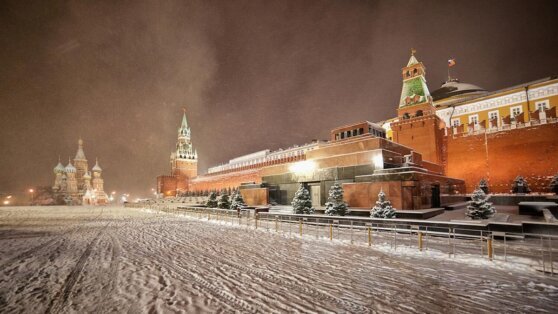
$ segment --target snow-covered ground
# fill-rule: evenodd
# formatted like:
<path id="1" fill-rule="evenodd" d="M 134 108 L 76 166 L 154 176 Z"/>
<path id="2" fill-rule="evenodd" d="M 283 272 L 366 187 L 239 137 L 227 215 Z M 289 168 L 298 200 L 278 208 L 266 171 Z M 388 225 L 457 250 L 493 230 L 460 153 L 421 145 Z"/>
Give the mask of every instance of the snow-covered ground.
<path id="1" fill-rule="evenodd" d="M 14 207 L 0 209 L 0 313 L 23 312 L 35 313 L 48 312 L 127 312 L 131 313 L 152 312 L 263 312 L 422 312 L 555 312 L 558 307 L 558 278 L 543 275 L 529 269 L 488 266 L 482 262 L 465 263 L 438 257 L 434 254 L 405 254 L 404 249 L 394 254 L 383 248 L 332 242 L 308 237 L 300 238 L 192 218 L 131 208 L 109 207 Z"/>

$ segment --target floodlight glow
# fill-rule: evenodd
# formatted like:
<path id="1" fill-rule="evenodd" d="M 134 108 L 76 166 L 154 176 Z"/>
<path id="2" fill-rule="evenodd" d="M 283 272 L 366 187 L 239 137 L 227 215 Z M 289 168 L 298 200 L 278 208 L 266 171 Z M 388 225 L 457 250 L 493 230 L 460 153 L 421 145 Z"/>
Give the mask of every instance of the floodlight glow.
<path id="1" fill-rule="evenodd" d="M 9 203 L 8 199 L 7 201 L 6 199 L 3 203 L 4 205 L 8 205 Z"/>
<path id="2" fill-rule="evenodd" d="M 380 154 L 376 154 L 378 155 L 374 155 L 372 159 L 375 169 L 383 169 L 383 156 Z"/>
<path id="3" fill-rule="evenodd" d="M 312 172 L 316 167 L 316 163 L 312 161 L 306 160 L 307 161 L 303 161 L 297 162 L 289 166 L 289 170 L 297 174 L 308 173 Z"/>

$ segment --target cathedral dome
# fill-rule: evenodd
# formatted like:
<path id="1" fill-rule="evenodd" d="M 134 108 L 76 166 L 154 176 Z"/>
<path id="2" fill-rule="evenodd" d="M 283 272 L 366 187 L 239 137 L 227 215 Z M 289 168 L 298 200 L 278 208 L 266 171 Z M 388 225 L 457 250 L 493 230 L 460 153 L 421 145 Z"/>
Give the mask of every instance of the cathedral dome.
<path id="1" fill-rule="evenodd" d="M 102 170 L 98 163 L 98 160 L 96 160 L 96 164 L 95 165 L 92 169 L 92 171 L 97 172 L 101 172 Z"/>
<path id="2" fill-rule="evenodd" d="M 456 78 L 446 82 L 438 89 L 430 93 L 434 101 L 436 101 L 456 96 L 462 97 L 463 96 L 481 95 L 487 93 L 486 90 L 478 86 L 472 84 L 459 82 Z"/>
<path id="3" fill-rule="evenodd" d="M 62 165 L 60 161 L 59 161 L 57 165 L 56 166 L 53 170 L 55 174 L 57 173 L 61 173 L 65 172 L 65 167 Z"/>
<path id="4" fill-rule="evenodd" d="M 76 172 L 76 168 L 71 164 L 71 162 L 70 160 L 68 164 L 65 168 L 65 172 L 70 173 L 74 173 Z"/>
<path id="5" fill-rule="evenodd" d="M 86 172 L 83 176 L 84 179 L 91 179 L 91 176 L 89 172 Z"/>

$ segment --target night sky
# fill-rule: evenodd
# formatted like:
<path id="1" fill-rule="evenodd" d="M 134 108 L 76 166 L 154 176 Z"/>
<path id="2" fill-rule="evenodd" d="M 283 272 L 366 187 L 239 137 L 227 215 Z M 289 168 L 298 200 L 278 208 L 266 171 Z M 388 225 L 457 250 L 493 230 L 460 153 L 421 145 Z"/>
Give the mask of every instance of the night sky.
<path id="1" fill-rule="evenodd" d="M 85 141 L 85 153 L 92 167 L 97 156 L 104 171 L 105 189 L 147 195 L 156 184 L 156 175 L 169 173 L 169 155 L 175 144 L 183 106 L 187 111 L 194 145 L 199 155 L 199 171 L 240 155 L 268 148 L 275 149 L 328 138 L 330 128 L 362 120 L 379 121 L 395 116 L 401 88 L 400 69 L 407 63 L 411 48 L 417 49 L 417 58 L 427 66 L 427 81 L 432 92 L 446 79 L 447 61 L 451 56 L 458 62 L 451 72 L 462 81 L 494 90 L 558 74 L 558 1 L 286 1 L 29 1 L 3 1 L 0 5 L 0 192 L 21 191 L 29 186 L 54 184 L 52 171 L 60 154 L 64 163 L 75 156 L 79 136 Z"/>

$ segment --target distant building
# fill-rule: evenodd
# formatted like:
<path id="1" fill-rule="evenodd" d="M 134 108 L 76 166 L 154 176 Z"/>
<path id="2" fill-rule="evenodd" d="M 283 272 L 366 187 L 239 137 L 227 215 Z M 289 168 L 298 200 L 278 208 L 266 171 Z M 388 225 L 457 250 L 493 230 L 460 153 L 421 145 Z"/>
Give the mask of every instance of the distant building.
<path id="1" fill-rule="evenodd" d="M 331 129 L 329 141 L 319 141 L 276 151 L 264 150 L 232 159 L 228 163 L 209 168 L 207 174 L 196 176 L 193 170 L 182 176 L 173 173 L 168 185 L 160 184 L 159 192 L 166 196 L 175 195 L 177 191 L 203 192 L 238 187 L 249 205 L 260 205 L 274 201 L 280 204 L 289 204 L 299 185 L 304 183 L 310 191 L 314 206 L 324 206 L 329 188 L 336 182 L 341 183 L 345 191 L 344 197 L 352 208 L 370 208 L 376 200 L 379 191 L 383 190 L 397 209 L 418 209 L 440 206 L 440 196 L 444 194 L 460 194 L 472 192 L 482 178 L 486 179 L 493 193 L 510 193 L 515 176 L 522 175 L 534 192 L 548 192 L 548 184 L 554 174 L 558 173 L 558 123 L 556 115 L 558 100 L 558 77 L 551 77 L 489 93 L 481 87 L 450 78 L 438 89 L 430 93 L 426 79 L 426 67 L 416 58 L 414 50 L 407 64 L 401 69 L 402 89 L 397 108 L 397 117 L 378 123 L 364 121 Z M 159 177 L 158 182 L 166 182 L 164 178 Z"/>
<path id="2" fill-rule="evenodd" d="M 107 195 L 104 191 L 104 181 L 101 176 L 102 170 L 97 160 L 90 172 L 88 168 L 88 163 L 83 150 L 83 140 L 79 139 L 78 144 L 78 148 L 73 165 L 70 158 L 68 164 L 64 167 L 59 158 L 58 164 L 53 169 L 55 177 L 54 184 L 52 188 L 54 194 L 54 198 L 59 203 L 62 201 L 69 205 L 100 205 L 108 203 L 108 199 Z"/>

